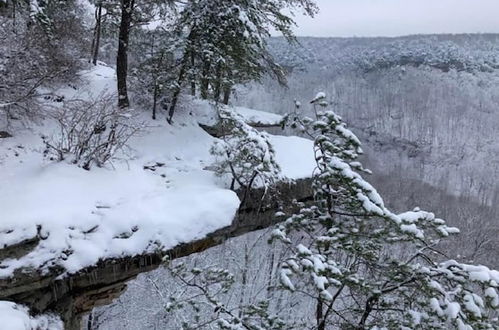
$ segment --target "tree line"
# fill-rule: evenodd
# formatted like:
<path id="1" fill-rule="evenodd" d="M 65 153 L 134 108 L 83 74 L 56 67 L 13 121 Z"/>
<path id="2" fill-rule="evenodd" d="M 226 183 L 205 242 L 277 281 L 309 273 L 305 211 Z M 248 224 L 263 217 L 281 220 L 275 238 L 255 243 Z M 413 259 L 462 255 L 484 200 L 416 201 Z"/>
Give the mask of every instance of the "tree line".
<path id="1" fill-rule="evenodd" d="M 15 40 L 22 40 L 19 49 L 28 53 L 27 70 L 43 66 L 59 75 L 61 71 L 74 73 L 82 57 L 90 58 L 90 62 L 96 66 L 103 53 L 116 53 L 115 63 L 117 76 L 118 106 L 124 108 L 130 107 L 130 91 L 141 94 L 144 90 L 152 101 L 148 101 L 156 119 L 156 111 L 160 104 L 168 113 L 168 121 L 172 120 L 181 92 L 187 87 L 190 94 L 219 102 L 228 103 L 233 87 L 237 84 L 260 79 L 265 75 L 271 74 L 281 83 L 285 82 L 284 72 L 267 50 L 267 42 L 271 29 L 285 36 L 290 43 L 295 39 L 292 30 L 294 23 L 291 14 L 297 10 L 309 15 L 314 15 L 318 9 L 312 0 L 275 0 L 255 1 L 233 0 L 194 0 L 190 1 L 160 0 L 92 0 L 88 3 L 73 1 L 7 0 L 0 2 L 1 36 L 6 42 L 3 47 L 8 48 L 0 59 L 7 64 L 15 62 L 9 53 L 16 53 L 12 46 Z M 21 101 L 26 101 L 33 95 L 20 95 L 20 99 L 2 95 L 1 102 L 18 108 L 23 106 Z M 13 72 L 12 79 L 5 88 L 15 88 L 18 81 L 26 80 L 17 72 Z M 38 87 L 34 80 L 26 89 Z M 43 56 L 30 56 L 35 52 L 44 52 Z M 46 71 L 39 76 L 53 78 Z"/>

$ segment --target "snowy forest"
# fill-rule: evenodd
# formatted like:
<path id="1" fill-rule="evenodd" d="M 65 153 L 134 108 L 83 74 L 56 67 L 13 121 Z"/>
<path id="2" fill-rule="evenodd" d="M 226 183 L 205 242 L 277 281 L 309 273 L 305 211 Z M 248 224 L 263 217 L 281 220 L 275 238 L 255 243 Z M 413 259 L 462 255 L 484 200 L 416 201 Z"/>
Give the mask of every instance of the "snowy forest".
<path id="1" fill-rule="evenodd" d="M 418 329 L 499 330 L 499 188 L 496 178 L 499 173 L 499 34 L 450 34 L 337 38 L 297 37 L 294 32 L 296 15 L 315 16 L 321 10 L 313 0 L 142 0 L 0 0 L 0 330 L 222 329 L 231 330 L 296 329 Z"/>

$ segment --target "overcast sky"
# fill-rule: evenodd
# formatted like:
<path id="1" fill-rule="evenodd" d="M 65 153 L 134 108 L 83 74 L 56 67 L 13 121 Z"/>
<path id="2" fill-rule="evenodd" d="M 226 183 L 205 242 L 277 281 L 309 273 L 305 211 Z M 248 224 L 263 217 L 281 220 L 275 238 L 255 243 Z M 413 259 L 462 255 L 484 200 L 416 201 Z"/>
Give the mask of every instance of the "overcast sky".
<path id="1" fill-rule="evenodd" d="M 397 36 L 411 34 L 446 33 L 476 33 L 499 32 L 499 0 L 315 0 L 322 11 L 313 19 L 297 15 L 295 19 L 299 26 L 295 31 L 298 36 Z"/>

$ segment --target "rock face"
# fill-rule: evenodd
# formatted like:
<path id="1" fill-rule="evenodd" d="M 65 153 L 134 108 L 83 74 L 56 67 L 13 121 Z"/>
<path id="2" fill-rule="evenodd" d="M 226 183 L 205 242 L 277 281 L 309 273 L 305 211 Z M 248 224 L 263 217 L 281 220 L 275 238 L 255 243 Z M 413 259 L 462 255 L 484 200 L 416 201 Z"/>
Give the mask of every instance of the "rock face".
<path id="1" fill-rule="evenodd" d="M 10 132 L 5 131 L 0 131 L 0 138 L 9 138 L 13 136 L 9 133 Z"/>
<path id="2" fill-rule="evenodd" d="M 305 179 L 287 183 L 281 183 L 271 190 L 257 189 L 251 190 L 230 226 L 217 230 L 206 237 L 196 241 L 183 243 L 165 251 L 159 251 L 155 253 L 116 259 L 101 260 L 98 264 L 77 273 L 59 278 L 63 273 L 63 269 L 52 269 L 49 274 L 41 274 L 37 271 L 28 269 L 17 272 L 13 278 L 0 280 L 0 300 L 7 300 L 26 305 L 30 307 L 32 313 L 56 312 L 64 320 L 66 329 L 73 330 L 80 329 L 81 317 L 95 307 L 107 304 L 120 295 L 126 287 L 126 282 L 134 278 L 139 274 L 153 270 L 161 265 L 165 257 L 172 259 L 182 257 L 203 251 L 211 247 L 223 243 L 226 239 L 271 226 L 275 223 L 274 213 L 278 210 L 291 211 L 293 205 L 292 200 L 306 201 L 312 198 L 310 179 Z M 35 240 L 29 240 L 4 249 L 0 249 L 0 259 L 16 257 L 27 253 L 39 243 Z M 241 201 L 244 194 L 242 190 L 239 194 Z"/>

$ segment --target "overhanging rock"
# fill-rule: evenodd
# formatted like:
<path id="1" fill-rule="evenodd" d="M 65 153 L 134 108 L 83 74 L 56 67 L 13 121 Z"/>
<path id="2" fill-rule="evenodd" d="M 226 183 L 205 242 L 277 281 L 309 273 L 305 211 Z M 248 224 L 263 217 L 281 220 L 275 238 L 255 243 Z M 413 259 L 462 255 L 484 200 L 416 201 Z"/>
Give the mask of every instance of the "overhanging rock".
<path id="1" fill-rule="evenodd" d="M 292 211 L 293 205 L 292 200 L 305 201 L 312 198 L 312 193 L 310 179 L 303 179 L 290 182 L 281 182 L 272 190 L 258 189 L 251 190 L 238 211 L 230 226 L 218 230 L 197 241 L 185 242 L 167 250 L 160 250 L 154 253 L 112 259 L 100 260 L 97 265 L 85 269 L 74 274 L 65 275 L 64 270 L 60 268 L 52 268 L 48 274 L 43 274 L 36 270 L 30 269 L 18 270 L 12 278 L 0 280 L 0 300 L 7 300 L 26 305 L 36 314 L 54 311 L 64 320 L 66 329 L 80 329 L 80 321 L 82 316 L 90 311 L 95 307 L 107 304 L 120 295 L 126 287 L 126 282 L 134 278 L 139 274 L 153 270 L 159 267 L 166 256 L 173 259 L 204 251 L 209 248 L 220 244 L 229 238 L 272 226 L 276 223 L 275 212 L 279 210 Z M 35 239 L 25 241 L 5 249 L 0 249 L 0 259 L 16 257 L 27 253 L 39 242 Z M 243 199 L 244 192 L 238 192 L 240 199 Z"/>

